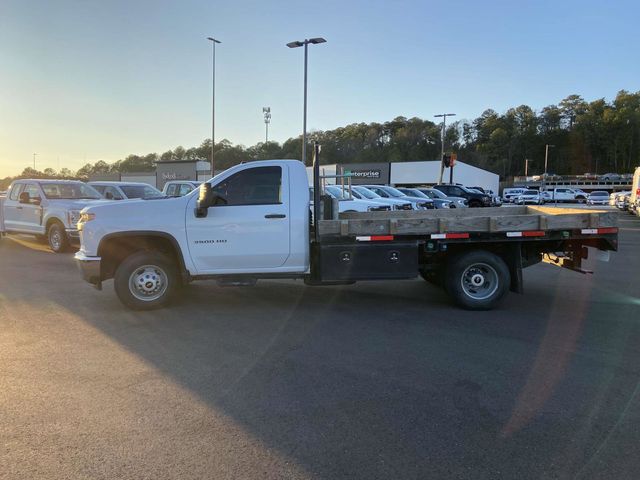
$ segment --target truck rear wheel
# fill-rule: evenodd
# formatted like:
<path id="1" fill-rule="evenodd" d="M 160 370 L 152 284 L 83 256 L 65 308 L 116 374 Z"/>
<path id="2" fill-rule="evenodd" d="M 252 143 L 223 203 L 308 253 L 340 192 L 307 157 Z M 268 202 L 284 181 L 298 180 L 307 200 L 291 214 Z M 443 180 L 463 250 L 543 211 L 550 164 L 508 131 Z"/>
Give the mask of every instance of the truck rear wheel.
<path id="1" fill-rule="evenodd" d="M 53 252 L 58 253 L 62 253 L 69 249 L 69 241 L 64 228 L 62 224 L 55 222 L 49 228 L 47 232 L 47 238 L 49 246 Z"/>
<path id="2" fill-rule="evenodd" d="M 129 256 L 118 266 L 114 278 L 114 285 L 117 296 L 124 305 L 135 310 L 150 310 L 166 306 L 171 300 L 179 286 L 178 273 L 174 263 L 166 256 L 158 252 L 144 251 L 138 251 Z"/>
<path id="3" fill-rule="evenodd" d="M 482 250 L 478 250 L 460 254 L 452 259 L 446 270 L 445 286 L 447 291 L 457 304 L 468 310 L 488 310 L 495 307 L 508 290 L 510 283 L 510 274 L 506 263 L 498 256 L 490 252 Z"/>

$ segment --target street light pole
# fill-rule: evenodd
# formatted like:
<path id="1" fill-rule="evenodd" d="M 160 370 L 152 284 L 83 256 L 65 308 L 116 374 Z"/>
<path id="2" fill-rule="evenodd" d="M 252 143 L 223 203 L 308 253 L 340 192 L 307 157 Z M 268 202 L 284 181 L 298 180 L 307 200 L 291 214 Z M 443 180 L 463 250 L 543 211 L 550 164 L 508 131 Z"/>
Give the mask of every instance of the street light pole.
<path id="1" fill-rule="evenodd" d="M 212 37 L 207 37 L 208 40 L 212 42 L 212 106 L 212 122 L 211 145 L 211 177 L 215 176 L 214 175 L 215 139 L 215 58 L 216 44 L 222 43 L 220 41 Z"/>
<path id="2" fill-rule="evenodd" d="M 547 173 L 548 163 L 548 155 L 549 147 L 555 147 L 555 145 L 550 144 L 546 144 L 545 147 L 545 158 L 544 165 L 543 186 L 547 187 L 546 186 Z"/>
<path id="3" fill-rule="evenodd" d="M 326 39 L 319 37 L 308 39 L 302 41 L 296 41 L 286 44 L 290 48 L 296 48 L 304 46 L 304 77 L 303 110 L 303 128 L 302 151 L 302 162 L 306 167 L 307 133 L 306 135 L 307 129 L 306 127 L 307 123 L 307 82 L 308 60 L 308 44 L 314 44 L 325 43 Z"/>
<path id="4" fill-rule="evenodd" d="M 438 184 L 442 184 L 444 169 L 444 163 L 443 163 L 445 148 L 446 121 L 446 116 L 455 116 L 455 113 L 447 113 L 443 114 L 433 115 L 437 118 L 443 117 L 443 123 L 441 139 L 441 154 L 440 161 L 441 163 L 440 168 L 440 172 Z"/>

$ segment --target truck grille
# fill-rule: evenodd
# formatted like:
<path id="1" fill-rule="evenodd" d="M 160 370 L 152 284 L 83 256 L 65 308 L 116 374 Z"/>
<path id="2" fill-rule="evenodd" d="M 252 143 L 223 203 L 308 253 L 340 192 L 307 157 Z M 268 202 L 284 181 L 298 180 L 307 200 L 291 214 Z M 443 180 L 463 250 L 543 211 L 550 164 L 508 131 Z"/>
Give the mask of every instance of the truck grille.
<path id="1" fill-rule="evenodd" d="M 386 205 L 380 205 L 382 206 L 370 207 L 369 211 L 387 211 L 391 210 L 391 207 Z"/>
<path id="2" fill-rule="evenodd" d="M 433 209 L 434 207 L 434 206 L 433 202 L 422 202 L 418 204 L 420 208 L 425 209 Z"/>

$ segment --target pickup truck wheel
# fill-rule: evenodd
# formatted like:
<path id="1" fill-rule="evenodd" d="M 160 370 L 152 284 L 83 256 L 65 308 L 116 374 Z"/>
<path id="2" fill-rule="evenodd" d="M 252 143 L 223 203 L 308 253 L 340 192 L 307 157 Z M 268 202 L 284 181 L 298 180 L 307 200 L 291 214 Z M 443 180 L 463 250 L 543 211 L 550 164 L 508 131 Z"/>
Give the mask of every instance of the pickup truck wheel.
<path id="1" fill-rule="evenodd" d="M 129 256 L 118 266 L 114 278 L 114 285 L 117 296 L 124 305 L 135 310 L 149 310 L 163 307 L 167 305 L 177 290 L 179 285 L 178 273 L 174 264 L 169 258 L 159 252 L 139 251 Z"/>
<path id="2" fill-rule="evenodd" d="M 52 251 L 56 253 L 62 253 L 66 251 L 69 247 L 69 241 L 64 228 L 62 224 L 56 222 L 51 225 L 48 230 L 47 235 L 48 243 Z"/>
<path id="3" fill-rule="evenodd" d="M 454 257 L 446 270 L 445 289 L 459 305 L 468 310 L 488 310 L 494 308 L 508 290 L 510 283 L 510 275 L 508 267 L 500 257 L 490 252 L 479 250 L 465 253 Z"/>
<path id="4" fill-rule="evenodd" d="M 472 208 L 478 208 L 482 205 L 480 201 L 476 200 L 473 200 L 469 202 L 469 207 Z"/>

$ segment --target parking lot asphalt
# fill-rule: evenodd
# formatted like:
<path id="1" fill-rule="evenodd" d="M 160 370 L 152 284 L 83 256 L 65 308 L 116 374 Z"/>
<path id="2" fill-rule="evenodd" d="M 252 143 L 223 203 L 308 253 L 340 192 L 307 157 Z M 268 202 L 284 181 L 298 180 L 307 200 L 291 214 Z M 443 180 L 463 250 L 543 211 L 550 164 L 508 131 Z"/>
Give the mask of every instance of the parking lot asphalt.
<path id="1" fill-rule="evenodd" d="M 177 305 L 161 311 L 137 313 L 123 309 L 109 281 L 101 293 L 82 282 L 70 254 L 56 255 L 26 236 L 0 238 L 0 479 L 105 478 L 155 479 L 342 478 L 639 478 L 640 464 L 640 218 L 620 215 L 620 251 L 607 263 L 588 261 L 595 274 L 587 276 L 542 264 L 525 270 L 525 295 L 510 294 L 500 308 L 491 312 L 467 312 L 454 307 L 443 292 L 421 280 L 365 283 L 338 287 L 305 287 L 301 282 L 262 281 L 255 287 L 219 287 L 213 282 L 194 283 L 185 289 Z"/>

